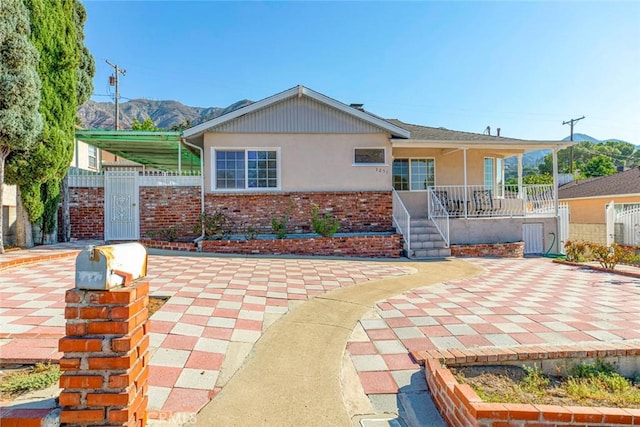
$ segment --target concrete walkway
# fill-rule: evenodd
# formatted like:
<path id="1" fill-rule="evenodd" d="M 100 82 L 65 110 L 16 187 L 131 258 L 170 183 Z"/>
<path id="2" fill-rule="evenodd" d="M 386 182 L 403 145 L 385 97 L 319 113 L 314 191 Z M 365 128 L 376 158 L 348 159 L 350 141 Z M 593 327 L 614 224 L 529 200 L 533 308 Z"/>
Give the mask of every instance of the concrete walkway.
<path id="1" fill-rule="evenodd" d="M 244 366 L 231 380 L 211 403 L 201 410 L 198 416 L 197 426 L 263 425 L 268 426 L 351 426 L 353 415 L 345 405 L 342 392 L 341 375 L 343 356 L 347 341 L 358 320 L 379 301 L 411 289 L 456 278 L 468 277 L 481 273 L 481 269 L 463 261 L 451 260 L 437 263 L 411 263 L 418 273 L 396 278 L 389 278 L 338 289 L 317 297 L 295 308 L 267 330 L 255 346 Z"/>

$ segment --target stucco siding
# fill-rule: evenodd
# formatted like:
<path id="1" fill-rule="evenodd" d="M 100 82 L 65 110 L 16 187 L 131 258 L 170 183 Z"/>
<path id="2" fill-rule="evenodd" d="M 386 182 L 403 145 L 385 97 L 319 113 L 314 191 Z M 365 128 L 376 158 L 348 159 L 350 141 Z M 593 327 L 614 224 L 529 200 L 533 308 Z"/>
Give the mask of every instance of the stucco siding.
<path id="1" fill-rule="evenodd" d="M 205 190 L 209 192 L 213 191 L 213 173 L 212 160 L 215 149 L 271 148 L 279 150 L 280 191 L 378 191 L 391 189 L 391 146 L 385 134 L 240 134 L 215 133 L 207 133 L 204 138 Z M 384 148 L 386 152 L 386 165 L 372 166 L 354 166 L 354 148 Z"/>
<path id="2" fill-rule="evenodd" d="M 468 219 L 452 219 L 450 222 L 451 245 L 494 243 L 503 243 L 518 242 L 523 240 L 523 224 L 534 223 L 539 223 L 543 224 L 543 247 L 546 252 L 550 247 L 553 254 L 559 252 L 558 239 L 556 238 L 554 243 L 554 236 L 557 232 L 557 222 L 555 218 L 472 218 Z"/>
<path id="3" fill-rule="evenodd" d="M 274 104 L 222 124 L 213 129 L 216 132 L 243 133 L 333 133 L 337 134 L 356 133 L 379 133 L 381 129 L 370 123 L 347 114 L 332 107 L 307 97 L 294 97 Z"/>
<path id="4" fill-rule="evenodd" d="M 570 223 L 589 224 L 606 224 L 605 211 L 605 206 L 613 200 L 615 204 L 630 203 L 640 203 L 640 196 L 626 196 L 622 197 L 616 196 L 587 199 L 561 200 L 559 201 L 569 205 L 570 215 Z"/>
<path id="5" fill-rule="evenodd" d="M 393 157 L 397 159 L 404 158 L 435 158 L 435 181 L 436 185 L 464 185 L 464 154 L 462 150 L 450 152 L 442 149 L 426 148 L 394 148 L 393 153 Z M 494 150 L 467 150 L 467 181 L 468 185 L 481 185 L 484 183 L 483 179 L 484 167 L 484 158 L 489 157 L 500 158 L 500 155 L 496 154 Z"/>

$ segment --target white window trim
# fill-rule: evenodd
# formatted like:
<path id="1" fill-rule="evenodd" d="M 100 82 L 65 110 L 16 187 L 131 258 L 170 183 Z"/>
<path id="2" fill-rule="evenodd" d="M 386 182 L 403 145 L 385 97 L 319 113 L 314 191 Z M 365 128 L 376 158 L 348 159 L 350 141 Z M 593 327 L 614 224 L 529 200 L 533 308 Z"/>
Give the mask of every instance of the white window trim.
<path id="1" fill-rule="evenodd" d="M 211 169 L 212 171 L 210 184 L 212 192 L 221 193 L 245 193 L 281 191 L 282 180 L 281 155 L 281 147 L 211 147 Z M 237 189 L 226 188 L 218 189 L 216 186 L 216 178 L 217 172 L 216 163 L 216 151 L 243 151 L 245 154 L 244 158 L 245 164 L 245 188 L 241 189 Z M 276 153 L 277 186 L 268 188 L 250 188 L 246 187 L 248 180 L 248 158 L 246 154 L 249 151 L 275 151 Z"/>
<path id="2" fill-rule="evenodd" d="M 486 174 L 485 168 L 487 159 L 491 159 L 493 166 L 493 182 L 491 188 L 493 194 L 493 198 L 498 199 L 505 199 L 505 188 L 504 169 L 505 159 L 496 157 L 489 156 L 485 156 L 483 160 L 483 186 L 486 190 L 487 185 L 484 181 Z M 498 160 L 502 160 L 502 168 L 498 171 Z M 501 173 L 501 185 L 498 181 L 498 178 Z"/>
<path id="3" fill-rule="evenodd" d="M 94 147 L 90 145 L 87 145 L 88 148 L 87 153 L 87 165 L 89 169 L 98 170 L 99 158 L 98 160 L 99 155 L 99 151 L 97 147 Z M 95 158 L 95 165 L 91 165 L 91 158 Z M 95 156 L 91 155 L 92 148 L 95 149 Z"/>
<path id="4" fill-rule="evenodd" d="M 352 166 L 359 167 L 369 167 L 373 166 L 376 167 L 384 166 L 388 166 L 388 158 L 387 151 L 386 147 L 354 147 L 353 150 L 352 160 L 353 158 Z M 356 163 L 355 158 L 355 154 L 356 150 L 383 150 L 384 154 L 384 163 Z"/>
<path id="5" fill-rule="evenodd" d="M 434 166 L 433 170 L 434 182 L 433 187 L 437 186 L 436 161 L 436 157 L 400 157 L 392 159 L 391 173 L 392 175 L 392 188 L 393 186 L 393 160 L 409 160 L 409 171 L 408 182 L 409 190 L 395 190 L 401 192 L 427 192 L 430 187 L 426 189 L 422 189 L 416 190 L 412 189 L 411 182 L 412 184 L 411 177 L 411 160 L 433 160 L 433 164 Z"/>

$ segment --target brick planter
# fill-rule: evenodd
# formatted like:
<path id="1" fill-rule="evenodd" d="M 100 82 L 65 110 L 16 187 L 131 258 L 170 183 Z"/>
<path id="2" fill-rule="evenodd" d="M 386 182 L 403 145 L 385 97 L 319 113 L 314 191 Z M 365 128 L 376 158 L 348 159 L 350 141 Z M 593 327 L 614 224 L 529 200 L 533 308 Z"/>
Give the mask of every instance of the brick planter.
<path id="1" fill-rule="evenodd" d="M 586 358 L 597 358 L 632 359 L 636 360 L 640 355 L 640 348 L 631 344 L 608 345 L 603 343 L 586 347 L 521 347 L 510 349 L 484 348 L 480 349 L 420 351 L 412 353 L 412 357 L 425 368 L 425 375 L 433 401 L 448 426 L 499 427 L 616 427 L 640 425 L 640 409 L 546 405 L 487 403 L 482 401 L 469 385 L 459 383 L 447 366 L 454 366 L 488 364 L 524 364 L 528 361 L 537 361 L 542 364 L 555 359 L 573 359 L 582 361 Z"/>
<path id="2" fill-rule="evenodd" d="M 298 255 L 369 257 L 397 258 L 401 255 L 403 244 L 401 235 L 395 234 L 386 234 L 384 235 L 368 235 L 356 236 L 292 238 L 280 239 L 232 240 L 206 240 L 201 242 L 202 251 L 207 252 L 231 254 L 256 254 L 279 255 L 285 254 Z"/>
<path id="3" fill-rule="evenodd" d="M 451 255 L 459 257 L 492 257 L 515 258 L 524 258 L 524 242 L 515 242 L 513 243 L 476 244 L 470 245 L 451 245 Z"/>
<path id="4" fill-rule="evenodd" d="M 72 289 L 67 291 L 65 297 L 66 336 L 59 341 L 59 350 L 65 353 L 59 364 L 64 372 L 60 379 L 61 393 L 58 401 L 62 407 L 60 421 L 62 425 L 103 426 L 143 426 L 146 422 L 148 365 L 149 357 L 149 339 L 147 335 L 148 321 L 148 304 L 149 282 L 139 282 L 129 287 L 101 291 Z"/>

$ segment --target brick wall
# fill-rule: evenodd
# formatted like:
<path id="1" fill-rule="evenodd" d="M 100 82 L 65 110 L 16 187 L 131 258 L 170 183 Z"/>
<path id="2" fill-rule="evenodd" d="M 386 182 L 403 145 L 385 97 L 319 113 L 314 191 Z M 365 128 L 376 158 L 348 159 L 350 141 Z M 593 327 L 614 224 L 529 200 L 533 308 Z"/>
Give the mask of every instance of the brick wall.
<path id="1" fill-rule="evenodd" d="M 493 257 L 516 258 L 520 258 L 524 257 L 524 242 L 515 242 L 513 243 L 478 244 L 470 245 L 451 245 L 451 255 L 461 257 Z"/>
<path id="2" fill-rule="evenodd" d="M 578 348 L 558 346 L 553 346 L 547 349 L 540 347 L 522 347 L 510 349 L 486 348 L 480 349 L 420 351 L 412 353 L 413 359 L 425 367 L 425 375 L 433 401 L 447 424 L 451 426 L 498 427 L 616 427 L 640 425 L 640 410 L 623 408 L 590 407 L 499 403 L 487 403 L 481 400 L 469 385 L 459 383 L 447 366 L 455 366 L 471 364 L 484 364 L 511 363 L 521 365 L 528 361 L 548 362 L 554 359 L 586 360 L 584 358 L 634 358 L 640 356 L 640 348 L 631 344 L 622 344 L 618 346 L 607 344 L 586 344 Z"/>
<path id="3" fill-rule="evenodd" d="M 205 199 L 205 208 L 208 213 L 217 209 L 225 214 L 233 223 L 235 234 L 250 226 L 254 228 L 260 233 L 272 233 L 271 218 L 281 219 L 282 215 L 289 214 L 288 229 L 289 233 L 306 233 L 313 232 L 311 225 L 312 210 L 314 205 L 318 205 L 321 212 L 328 211 L 340 222 L 340 232 L 384 232 L 392 230 L 392 193 L 385 191 L 370 192 L 323 192 L 251 194 L 206 194 Z"/>
<path id="4" fill-rule="evenodd" d="M 139 194 L 140 216 L 140 238 L 149 237 L 148 232 L 159 232 L 175 226 L 178 230 L 178 239 L 188 239 L 197 237 L 199 233 L 194 233 L 194 226 L 198 224 L 198 219 L 201 212 L 201 198 L 200 187 L 193 186 L 191 187 L 140 187 Z"/>
<path id="5" fill-rule="evenodd" d="M 103 188 L 72 187 L 69 189 L 70 199 L 69 205 L 70 210 L 71 238 L 78 239 L 104 239 L 104 192 Z"/>
<path id="6" fill-rule="evenodd" d="M 399 258 L 403 247 L 402 236 L 397 234 L 379 235 L 364 236 L 304 238 L 298 239 L 293 238 L 269 240 L 250 240 L 244 241 L 210 240 L 202 241 L 202 248 L 203 252 L 243 254 L 267 254 L 276 255 L 281 254 L 304 255 L 341 256 Z"/>
<path id="7" fill-rule="evenodd" d="M 59 364 L 63 372 L 60 381 L 61 391 L 58 402 L 62 408 L 59 421 L 64 425 L 99 426 L 144 426 L 146 422 L 148 366 L 149 357 L 148 314 L 148 304 L 149 282 L 139 282 L 130 287 L 118 288 L 104 291 L 72 289 L 66 292 L 65 300 L 66 336 L 59 341 L 59 350 L 65 354 Z"/>

